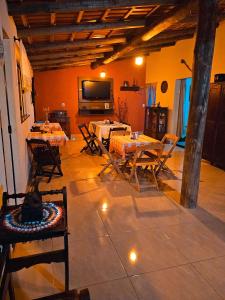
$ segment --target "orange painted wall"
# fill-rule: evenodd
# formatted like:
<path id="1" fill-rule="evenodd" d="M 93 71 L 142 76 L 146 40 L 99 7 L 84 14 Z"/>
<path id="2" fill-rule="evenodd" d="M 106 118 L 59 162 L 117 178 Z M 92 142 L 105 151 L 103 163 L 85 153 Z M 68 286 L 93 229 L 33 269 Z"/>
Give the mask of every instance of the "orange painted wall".
<path id="1" fill-rule="evenodd" d="M 84 122 L 88 122 L 91 120 L 101 120 L 109 118 L 116 119 L 116 116 L 78 116 L 78 77 L 85 77 L 83 76 L 95 77 L 99 76 L 100 71 L 105 71 L 108 77 L 113 78 L 114 82 L 114 103 L 117 110 L 118 96 L 122 100 L 126 101 L 128 108 L 127 120 L 131 124 L 132 130 L 143 130 L 144 126 L 144 108 L 143 106 L 146 102 L 145 79 L 146 70 L 145 69 L 145 64 L 141 66 L 136 66 L 133 59 L 129 59 L 110 64 L 94 70 L 88 67 L 76 67 L 43 72 L 35 72 L 34 74 L 36 97 L 36 119 L 44 119 L 43 107 L 49 106 L 50 110 L 62 109 L 61 103 L 65 102 L 65 109 L 67 110 L 71 120 L 71 133 L 78 133 L 77 124 Z M 141 88 L 141 90 L 137 92 L 128 92 L 120 91 L 120 87 L 126 79 L 132 85 L 134 79 Z"/>

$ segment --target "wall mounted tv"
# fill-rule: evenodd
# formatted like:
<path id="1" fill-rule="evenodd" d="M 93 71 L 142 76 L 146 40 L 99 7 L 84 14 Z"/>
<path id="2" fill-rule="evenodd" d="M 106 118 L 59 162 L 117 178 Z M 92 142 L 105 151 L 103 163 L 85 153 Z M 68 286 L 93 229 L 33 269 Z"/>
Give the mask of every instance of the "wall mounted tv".
<path id="1" fill-rule="evenodd" d="M 106 100 L 110 99 L 110 95 L 111 83 L 108 81 L 103 81 L 87 80 L 83 80 L 82 83 L 82 98 L 88 100 Z"/>
<path id="2" fill-rule="evenodd" d="M 80 102 L 93 101 L 99 102 L 100 101 L 106 102 L 111 101 L 109 102 L 113 101 L 113 80 L 109 78 L 109 79 L 88 78 L 79 78 L 79 100 Z"/>

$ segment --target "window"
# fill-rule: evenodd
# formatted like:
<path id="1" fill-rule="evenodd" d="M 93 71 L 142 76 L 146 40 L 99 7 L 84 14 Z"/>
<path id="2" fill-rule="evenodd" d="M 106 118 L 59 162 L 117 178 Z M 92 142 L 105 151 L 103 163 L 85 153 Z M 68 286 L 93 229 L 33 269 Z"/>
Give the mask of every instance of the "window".
<path id="1" fill-rule="evenodd" d="M 147 85 L 147 105 L 150 106 L 154 106 L 156 103 L 156 91 L 157 83 L 151 83 Z"/>
<path id="2" fill-rule="evenodd" d="M 27 112 L 27 110 L 25 98 L 23 92 L 22 80 L 22 76 L 21 69 L 19 64 L 17 64 L 17 68 L 18 84 L 19 99 L 20 105 L 20 111 L 21 123 L 25 121 L 28 117 L 29 116 Z"/>

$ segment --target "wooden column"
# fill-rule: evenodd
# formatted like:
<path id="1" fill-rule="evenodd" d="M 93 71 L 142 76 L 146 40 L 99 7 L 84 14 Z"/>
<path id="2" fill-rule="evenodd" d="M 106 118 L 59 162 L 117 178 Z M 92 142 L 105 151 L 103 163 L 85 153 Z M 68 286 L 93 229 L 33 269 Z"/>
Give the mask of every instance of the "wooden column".
<path id="1" fill-rule="evenodd" d="M 186 141 L 186 147 L 184 159 L 183 174 L 181 193 L 181 204 L 188 208 L 194 208 L 197 206 L 197 202 L 199 186 L 202 151 L 202 146 L 203 142 L 206 118 L 209 92 L 211 71 L 214 48 L 217 19 L 217 0 L 199 0 L 199 16 L 197 34 L 194 54 L 194 58 L 192 78 L 193 79 L 192 83 L 191 100 Z"/>

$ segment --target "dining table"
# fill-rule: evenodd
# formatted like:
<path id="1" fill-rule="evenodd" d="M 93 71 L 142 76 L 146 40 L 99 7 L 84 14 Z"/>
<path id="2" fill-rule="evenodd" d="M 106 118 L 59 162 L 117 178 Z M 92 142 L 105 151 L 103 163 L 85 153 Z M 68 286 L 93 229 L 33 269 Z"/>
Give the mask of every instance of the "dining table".
<path id="1" fill-rule="evenodd" d="M 39 139 L 45 141 L 49 141 L 50 145 L 53 146 L 61 146 L 65 145 L 65 143 L 69 140 L 64 131 L 60 130 L 61 131 L 42 132 L 29 132 L 27 138 L 28 140 L 35 139 Z"/>
<path id="2" fill-rule="evenodd" d="M 62 131 L 62 127 L 61 127 L 60 123 L 55 123 L 57 122 L 53 123 L 51 122 L 47 123 L 45 122 L 43 123 L 35 122 L 33 126 L 33 127 L 38 128 L 41 130 L 46 131 Z"/>
<path id="3" fill-rule="evenodd" d="M 97 137 L 101 142 L 102 138 L 108 138 L 110 129 L 113 128 L 123 127 L 124 129 L 125 127 L 128 132 L 131 132 L 131 127 L 130 125 L 115 121 L 112 123 L 105 121 L 91 121 L 89 124 L 89 130 L 90 132 L 94 132 Z"/>
<path id="4" fill-rule="evenodd" d="M 124 160 L 126 158 L 126 154 L 131 153 L 136 151 L 138 146 L 144 146 L 149 145 L 155 143 L 160 143 L 160 141 L 151 137 L 147 136 L 143 134 L 141 134 L 135 139 L 133 139 L 131 135 L 117 136 L 113 136 L 111 137 L 110 146 L 110 152 L 115 152 L 121 156 Z"/>

